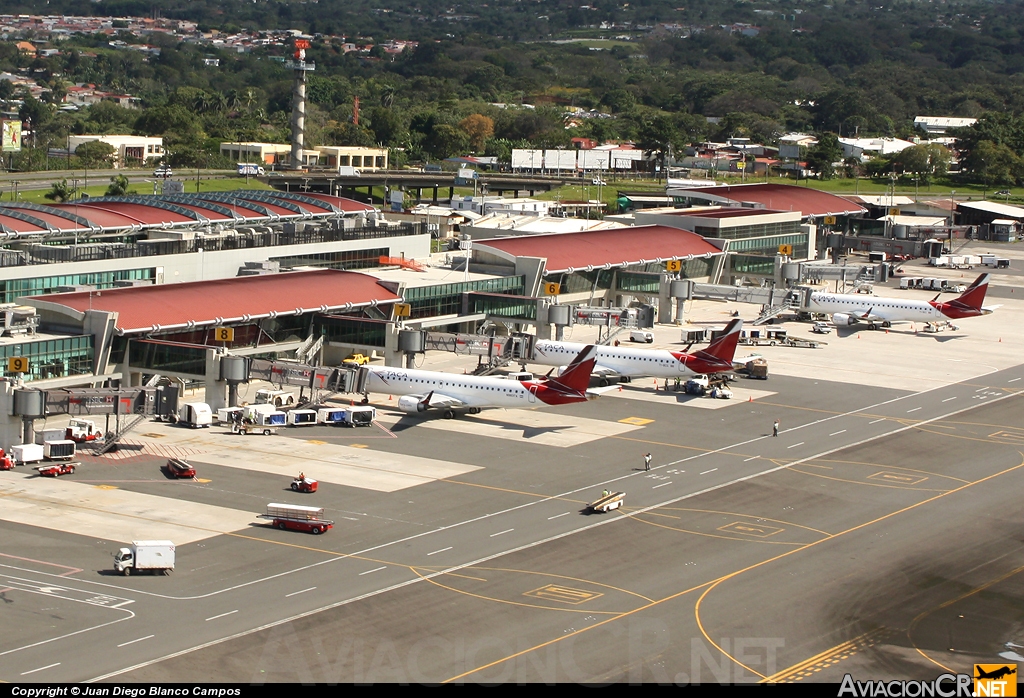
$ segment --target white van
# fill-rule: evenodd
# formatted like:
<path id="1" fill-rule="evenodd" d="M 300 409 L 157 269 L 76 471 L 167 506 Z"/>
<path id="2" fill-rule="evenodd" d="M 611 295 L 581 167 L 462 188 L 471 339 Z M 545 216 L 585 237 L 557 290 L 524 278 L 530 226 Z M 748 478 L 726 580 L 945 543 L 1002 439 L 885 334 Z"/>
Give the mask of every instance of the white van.
<path id="1" fill-rule="evenodd" d="M 652 333 L 648 331 L 638 330 L 631 330 L 629 338 L 630 342 L 649 343 L 654 343 L 654 337 Z"/>

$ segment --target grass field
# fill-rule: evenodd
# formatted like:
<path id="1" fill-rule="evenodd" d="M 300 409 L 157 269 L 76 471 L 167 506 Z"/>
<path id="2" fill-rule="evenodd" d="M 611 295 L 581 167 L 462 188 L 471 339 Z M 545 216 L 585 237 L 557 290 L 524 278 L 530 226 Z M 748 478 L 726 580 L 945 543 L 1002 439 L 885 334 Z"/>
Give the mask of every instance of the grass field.
<path id="1" fill-rule="evenodd" d="M 231 178 L 201 179 L 199 183 L 199 192 L 222 192 L 243 189 L 266 190 L 271 187 L 251 178 L 247 186 L 245 178 Z M 19 191 L 18 200 L 32 203 L 45 204 L 55 203 L 44 196 L 50 189 L 34 189 L 26 191 Z M 109 184 L 109 177 L 104 177 L 94 180 L 90 176 L 90 181 L 99 181 L 86 188 L 80 187 L 80 192 L 90 197 L 103 197 Z M 154 183 L 150 182 L 132 183 L 129 187 L 129 195 L 152 195 Z M 193 193 L 197 192 L 195 179 L 189 179 L 182 177 L 174 177 L 184 183 L 185 193 Z M 0 192 L 0 203 L 11 200 L 11 190 Z"/>

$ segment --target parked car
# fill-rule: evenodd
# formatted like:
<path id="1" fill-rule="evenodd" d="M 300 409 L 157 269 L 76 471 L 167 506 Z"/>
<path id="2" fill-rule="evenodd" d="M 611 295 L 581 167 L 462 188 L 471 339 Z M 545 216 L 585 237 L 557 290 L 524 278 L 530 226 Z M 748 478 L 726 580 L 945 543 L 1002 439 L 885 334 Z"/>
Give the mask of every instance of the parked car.
<path id="1" fill-rule="evenodd" d="M 173 171 L 168 165 L 162 165 L 157 167 L 154 171 L 154 177 L 163 178 L 165 179 L 173 176 Z"/>
<path id="2" fill-rule="evenodd" d="M 825 322 L 820 321 L 814 323 L 811 329 L 812 333 L 824 334 L 828 334 L 832 331 L 832 327 Z"/>

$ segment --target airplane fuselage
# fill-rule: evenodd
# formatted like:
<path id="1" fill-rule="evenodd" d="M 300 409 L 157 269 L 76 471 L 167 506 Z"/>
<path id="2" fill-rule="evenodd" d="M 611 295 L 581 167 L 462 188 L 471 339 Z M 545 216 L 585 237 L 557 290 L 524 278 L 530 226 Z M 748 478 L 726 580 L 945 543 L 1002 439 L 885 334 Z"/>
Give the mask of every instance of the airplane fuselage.
<path id="1" fill-rule="evenodd" d="M 664 350 L 640 349 L 622 346 L 618 347 L 598 346 L 594 373 L 607 373 L 630 377 L 646 377 L 673 378 L 689 375 L 732 371 L 732 362 L 713 361 L 688 354 Z M 533 363 L 551 366 L 563 366 L 573 359 L 585 345 L 573 343 L 550 341 L 538 341 L 534 347 Z"/>
<path id="2" fill-rule="evenodd" d="M 937 306 L 927 301 L 849 294 L 815 293 L 811 294 L 808 310 L 813 313 L 838 314 L 846 314 L 854 316 L 862 316 L 867 314 L 867 318 L 862 319 L 858 317 L 859 322 L 936 322 L 949 319 Z"/>
<path id="3" fill-rule="evenodd" d="M 479 408 L 490 407 L 512 408 L 533 406 L 537 404 L 562 404 L 585 401 L 587 397 L 556 389 L 535 381 L 519 381 L 496 377 L 463 375 L 412 369 L 373 367 L 367 372 L 366 391 L 379 394 L 408 395 L 424 395 L 433 393 L 458 400 L 466 406 Z"/>

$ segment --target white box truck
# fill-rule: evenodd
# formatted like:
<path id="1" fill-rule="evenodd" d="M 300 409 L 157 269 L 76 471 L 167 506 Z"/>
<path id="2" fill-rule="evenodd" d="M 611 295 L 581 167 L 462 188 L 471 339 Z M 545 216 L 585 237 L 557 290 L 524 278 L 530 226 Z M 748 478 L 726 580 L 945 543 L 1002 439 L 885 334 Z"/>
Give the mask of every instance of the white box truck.
<path id="1" fill-rule="evenodd" d="M 11 456 L 18 465 L 43 461 L 44 456 L 44 446 L 39 444 L 21 444 L 11 446 Z"/>
<path id="2" fill-rule="evenodd" d="M 43 444 L 44 456 L 46 460 L 70 460 L 75 457 L 76 451 L 76 443 L 72 440 L 62 440 L 47 441 Z"/>
<path id="3" fill-rule="evenodd" d="M 175 559 L 175 546 L 171 541 L 163 540 L 154 540 L 150 541 L 133 541 L 129 547 L 120 548 L 114 559 L 114 570 L 124 576 L 129 576 L 134 573 L 147 571 L 155 574 L 159 572 L 167 575 L 174 569 Z"/>
<path id="4" fill-rule="evenodd" d="M 343 423 L 345 418 L 345 410 L 342 408 L 323 408 L 318 410 L 317 423 L 325 425 L 335 425 Z"/>
<path id="5" fill-rule="evenodd" d="M 192 428 L 203 428 L 210 427 L 212 423 L 213 414 L 209 405 L 205 403 L 186 403 L 179 408 L 178 421 Z"/>
<path id="6" fill-rule="evenodd" d="M 370 426 L 376 418 L 376 409 L 372 406 L 351 406 L 343 409 L 343 414 L 342 423 L 349 427 Z"/>
<path id="7" fill-rule="evenodd" d="M 312 426 L 317 424 L 317 414 L 316 410 L 299 409 L 290 411 L 287 414 L 286 422 L 288 426 Z"/>

